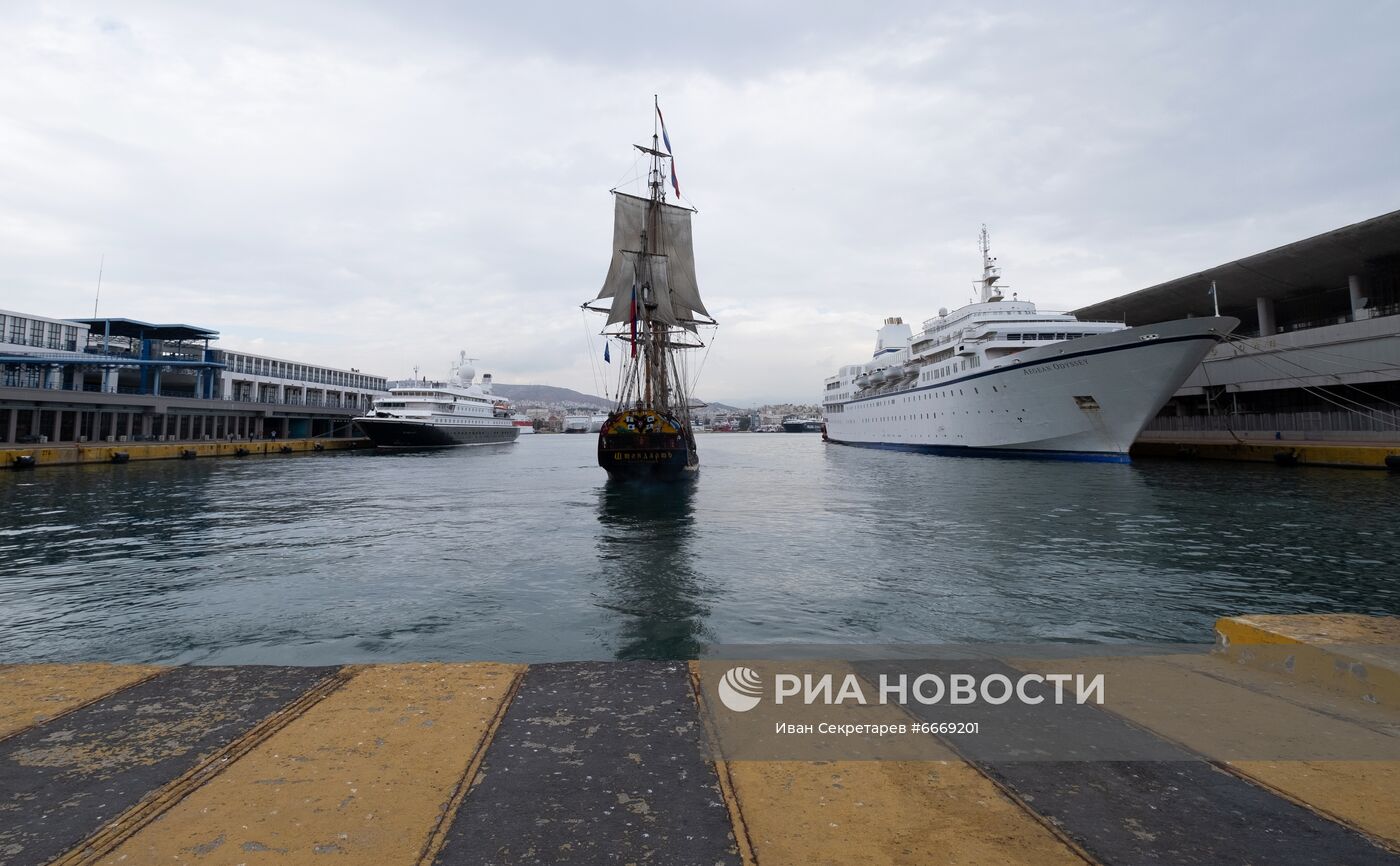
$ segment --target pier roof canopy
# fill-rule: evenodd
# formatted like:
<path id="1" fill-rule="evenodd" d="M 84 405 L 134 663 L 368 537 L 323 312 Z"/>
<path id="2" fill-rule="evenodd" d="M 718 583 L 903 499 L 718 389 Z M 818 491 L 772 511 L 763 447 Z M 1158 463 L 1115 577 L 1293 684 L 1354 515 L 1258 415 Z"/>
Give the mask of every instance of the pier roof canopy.
<path id="1" fill-rule="evenodd" d="M 95 336 L 107 333 L 110 325 L 110 336 L 139 339 L 170 340 L 200 340 L 217 339 L 219 331 L 183 324 L 156 324 L 123 318 L 76 318 L 69 320 L 90 326 L 90 332 Z"/>
<path id="2" fill-rule="evenodd" d="M 1400 210 L 1380 216 L 1088 306 L 1072 311 L 1084 320 L 1124 320 L 1131 325 L 1141 325 L 1181 318 L 1188 314 L 1209 315 L 1213 306 L 1208 287 L 1215 280 L 1221 308 L 1253 307 L 1258 297 L 1281 299 L 1289 296 L 1346 287 L 1350 276 L 1362 274 L 1371 262 L 1400 255 Z"/>

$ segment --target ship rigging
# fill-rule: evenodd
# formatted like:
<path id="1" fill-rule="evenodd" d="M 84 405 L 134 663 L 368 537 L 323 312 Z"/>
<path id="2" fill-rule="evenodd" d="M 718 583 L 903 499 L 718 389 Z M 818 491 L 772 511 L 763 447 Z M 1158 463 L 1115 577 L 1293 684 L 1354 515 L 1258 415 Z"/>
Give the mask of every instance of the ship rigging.
<path id="1" fill-rule="evenodd" d="M 603 335 L 630 347 L 621 369 L 616 401 L 599 435 L 598 461 L 613 479 L 676 479 L 697 471 L 699 463 L 690 416 L 692 382 L 688 378 L 685 353 L 704 347 L 699 328 L 716 326 L 700 297 L 695 273 L 691 220 L 695 210 L 666 202 L 667 174 L 679 200 L 679 184 L 664 119 L 656 104 L 651 146 L 633 145 L 650 161 L 646 198 L 611 190 L 614 200 L 614 235 L 609 269 L 601 290 L 583 309 L 607 315 Z"/>

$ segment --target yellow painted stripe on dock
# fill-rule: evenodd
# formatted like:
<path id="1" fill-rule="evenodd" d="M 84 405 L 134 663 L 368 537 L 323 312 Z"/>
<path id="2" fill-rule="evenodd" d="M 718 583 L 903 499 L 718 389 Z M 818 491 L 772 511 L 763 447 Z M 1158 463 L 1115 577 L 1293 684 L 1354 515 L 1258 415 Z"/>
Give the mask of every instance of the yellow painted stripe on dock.
<path id="1" fill-rule="evenodd" d="M 1351 721 L 1361 726 L 1400 736 L 1400 719 L 1395 708 L 1356 700 L 1350 696 L 1318 687 L 1283 674 L 1249 667 L 1219 654 L 1182 654 L 1162 658 L 1163 662 L 1185 668 L 1204 677 L 1218 679 L 1236 686 L 1306 707 L 1322 714 Z"/>
<path id="2" fill-rule="evenodd" d="M 843 762 L 739 761 L 727 763 L 728 774 L 756 860 L 762 866 L 811 866 L 861 863 L 870 866 L 939 863 L 1002 865 L 1007 864 L 1084 864 L 1084 858 L 1037 820 L 1004 795 L 994 784 L 965 762 L 955 761 L 847 761 Z"/>
<path id="3" fill-rule="evenodd" d="M 184 863 L 217 864 L 279 864 L 330 861 L 368 866 L 419 862 L 455 811 L 524 666 L 489 663 L 463 664 L 402 664 L 368 667 L 357 672 L 350 681 L 189 795 L 102 860 L 106 864 Z"/>
<path id="4" fill-rule="evenodd" d="M 1214 627 L 1217 638 L 1217 643 L 1224 647 L 1236 644 L 1245 645 L 1267 645 L 1298 644 L 1302 642 L 1299 638 L 1284 633 L 1257 622 L 1252 617 L 1229 617 L 1218 619 Z"/>
<path id="5" fill-rule="evenodd" d="M 1217 635 L 1228 638 L 1231 643 L 1301 643 L 1358 647 L 1400 647 L 1400 617 L 1351 614 L 1275 614 L 1227 617 L 1217 620 L 1215 627 Z"/>
<path id="6" fill-rule="evenodd" d="M 1332 690 L 1374 704 L 1400 710 L 1400 617 L 1383 617 L 1342 614 L 1317 614 L 1309 615 L 1264 615 L 1221 618 L 1215 625 L 1217 649 L 1233 662 L 1284 675 L 1302 683 Z"/>
<path id="7" fill-rule="evenodd" d="M 0 665 L 0 738 L 7 737 L 33 725 L 49 720 L 159 673 L 163 668 L 141 665 L 77 664 Z"/>
<path id="8" fill-rule="evenodd" d="M 126 443 L 38 444 L 30 446 L 0 446 L 0 470 L 10 470 L 16 457 L 33 456 L 37 466 L 111 464 L 114 453 L 127 453 L 129 461 L 180 459 L 185 451 L 193 451 L 200 458 L 237 456 L 240 450 L 247 452 L 246 456 L 281 456 L 288 453 L 304 453 L 318 450 L 331 451 L 370 447 L 368 438 L 308 438 L 279 440 L 228 440 L 157 443 Z"/>
<path id="9" fill-rule="evenodd" d="M 1400 760 L 1387 759 L 1400 754 L 1400 739 L 1380 725 L 1333 716 L 1323 702 L 1316 710 L 1306 705 L 1306 693 L 1295 689 L 1288 700 L 1227 679 L 1235 663 L 1218 656 L 1186 655 L 1124 659 L 1095 658 L 1020 665 L 1028 670 L 1076 670 L 1106 674 L 1106 709 L 1311 808 L 1400 848 Z M 1336 756 L 1376 756 L 1375 760 L 1331 759 L 1320 753 L 1336 743 Z M 1400 730 L 1400 715 L 1390 714 L 1396 730 Z"/>
<path id="10" fill-rule="evenodd" d="M 1288 455 L 1289 460 L 1300 465 L 1385 469 L 1387 456 L 1400 456 L 1400 446 L 1387 445 L 1303 442 L 1298 440 L 1275 440 L 1234 442 L 1203 440 L 1173 440 L 1146 438 L 1134 442 L 1130 452 L 1133 457 L 1157 457 L 1273 463 L 1280 453 Z"/>

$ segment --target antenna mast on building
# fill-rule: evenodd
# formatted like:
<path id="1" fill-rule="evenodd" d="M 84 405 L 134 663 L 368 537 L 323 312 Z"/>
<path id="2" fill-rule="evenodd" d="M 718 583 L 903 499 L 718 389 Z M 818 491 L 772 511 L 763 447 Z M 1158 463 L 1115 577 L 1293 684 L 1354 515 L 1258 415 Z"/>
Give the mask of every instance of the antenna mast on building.
<path id="1" fill-rule="evenodd" d="M 98 314 L 98 305 L 100 298 L 100 291 L 104 267 L 105 267 L 105 253 L 103 253 L 100 260 L 98 282 L 94 302 L 93 318 L 96 318 Z"/>

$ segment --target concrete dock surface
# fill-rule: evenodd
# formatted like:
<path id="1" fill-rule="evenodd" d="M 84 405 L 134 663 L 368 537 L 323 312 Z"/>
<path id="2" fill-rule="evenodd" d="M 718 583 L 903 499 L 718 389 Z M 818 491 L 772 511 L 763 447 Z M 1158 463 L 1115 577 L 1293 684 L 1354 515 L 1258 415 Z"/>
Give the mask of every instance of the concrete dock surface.
<path id="1" fill-rule="evenodd" d="M 1219 460 L 1239 462 L 1261 462 L 1287 466 L 1321 466 L 1372 469 L 1395 469 L 1400 456 L 1400 445 L 1365 441 L 1335 441 L 1289 438 L 1276 439 L 1256 434 L 1222 435 L 1207 437 L 1188 437 L 1148 432 L 1139 438 L 1130 449 L 1131 456 L 1196 460 Z"/>
<path id="2" fill-rule="evenodd" d="M 1214 652 L 1095 661 L 1116 676 L 1106 705 L 1077 707 L 1067 721 L 1159 749 L 1161 759 L 1113 761 L 1003 760 L 932 733 L 926 760 L 726 760 L 713 749 L 714 689 L 694 663 L 629 661 L 536 664 L 414 663 L 328 667 L 171 667 L 89 664 L 0 666 L 0 864 L 667 864 L 1388 864 L 1400 864 L 1400 617 L 1262 616 L 1221 620 Z M 1264 751 L 1249 759 L 1251 739 L 1295 736 L 1301 729 L 1354 750 L 1339 759 L 1279 760 Z M 933 708 L 888 708 L 913 718 Z"/>
<path id="3" fill-rule="evenodd" d="M 238 440 L 215 440 L 209 439 L 165 442 L 109 442 L 14 445 L 0 445 L 0 470 L 53 466 L 110 464 L 134 461 L 232 457 L 268 456 L 365 448 L 372 447 L 368 438 L 321 437 L 317 438 Z"/>

